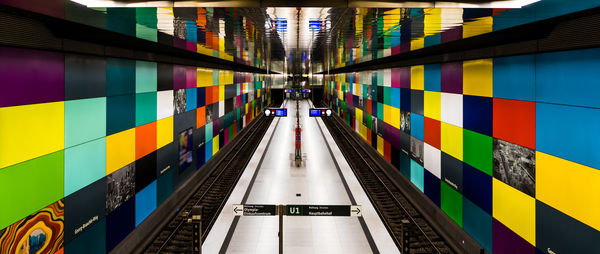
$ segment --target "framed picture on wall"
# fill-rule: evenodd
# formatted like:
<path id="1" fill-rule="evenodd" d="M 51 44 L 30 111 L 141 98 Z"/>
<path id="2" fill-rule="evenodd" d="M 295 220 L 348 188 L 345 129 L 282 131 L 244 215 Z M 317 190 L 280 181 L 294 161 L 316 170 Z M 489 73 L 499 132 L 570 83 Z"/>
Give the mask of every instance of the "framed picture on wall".
<path id="1" fill-rule="evenodd" d="M 193 160 L 193 129 L 189 128 L 179 133 L 179 144 L 178 148 L 179 154 L 179 170 L 182 171 L 186 169 L 192 164 Z"/>

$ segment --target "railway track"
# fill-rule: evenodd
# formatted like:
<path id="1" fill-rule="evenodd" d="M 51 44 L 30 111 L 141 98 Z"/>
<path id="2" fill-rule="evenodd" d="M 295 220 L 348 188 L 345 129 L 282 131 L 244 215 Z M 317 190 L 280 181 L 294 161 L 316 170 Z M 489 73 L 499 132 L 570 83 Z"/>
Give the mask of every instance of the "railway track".
<path id="1" fill-rule="evenodd" d="M 202 206 L 202 239 L 205 239 L 242 173 L 273 119 L 260 116 L 256 124 L 248 126 L 249 130 L 240 134 L 241 143 L 237 145 L 224 156 L 222 160 L 217 163 L 210 174 L 197 188 L 191 198 L 188 199 L 178 212 L 164 228 L 147 248 L 143 253 L 192 253 L 192 248 L 193 226 L 186 222 L 190 212 L 194 206 Z"/>
<path id="2" fill-rule="evenodd" d="M 361 142 L 351 130 L 337 117 L 323 118 L 322 119 L 363 187 L 398 247 L 404 253 L 455 253 L 404 195 L 384 171 L 382 167 L 359 142 Z"/>

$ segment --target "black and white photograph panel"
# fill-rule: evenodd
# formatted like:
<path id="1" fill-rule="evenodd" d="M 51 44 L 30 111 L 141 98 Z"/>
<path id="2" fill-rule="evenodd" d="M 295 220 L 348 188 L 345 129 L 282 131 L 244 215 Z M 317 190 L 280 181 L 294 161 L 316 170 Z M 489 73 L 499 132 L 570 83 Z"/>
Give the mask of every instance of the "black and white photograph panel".
<path id="1" fill-rule="evenodd" d="M 118 207 L 123 203 L 131 198 L 135 195 L 135 163 L 131 163 L 107 176 L 106 201 L 106 212 L 107 214 L 111 212 Z"/>
<path id="2" fill-rule="evenodd" d="M 186 111 L 186 89 L 180 89 L 174 91 L 174 113 L 175 115 L 183 113 Z"/>
<path id="3" fill-rule="evenodd" d="M 359 108 L 364 110 L 366 108 L 364 104 L 364 98 L 362 97 L 358 97 L 359 104 L 358 106 Z"/>
<path id="4" fill-rule="evenodd" d="M 218 109 L 218 103 L 212 103 L 214 104 L 207 105 L 205 109 L 206 115 L 206 119 L 205 117 L 206 123 L 207 124 L 213 122 L 216 118 L 216 114 L 214 114 L 214 109 L 212 108 L 217 107 Z"/>
<path id="5" fill-rule="evenodd" d="M 424 161 L 424 142 L 416 138 L 411 136 L 410 144 L 411 152 L 411 158 L 416 162 L 421 165 L 423 165 Z"/>
<path id="6" fill-rule="evenodd" d="M 531 149 L 524 147 L 502 140 L 494 138 L 493 143 L 493 177 L 535 198 L 535 151 Z"/>

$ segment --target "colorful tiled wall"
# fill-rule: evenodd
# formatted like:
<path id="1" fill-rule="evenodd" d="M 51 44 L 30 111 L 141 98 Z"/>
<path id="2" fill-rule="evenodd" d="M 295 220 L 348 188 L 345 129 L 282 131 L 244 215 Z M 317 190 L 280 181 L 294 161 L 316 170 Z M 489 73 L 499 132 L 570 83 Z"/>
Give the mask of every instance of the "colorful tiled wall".
<path id="1" fill-rule="evenodd" d="M 6 5 L 55 17 L 150 41 L 171 46 L 185 50 L 261 68 L 266 68 L 264 55 L 263 42 L 264 35 L 251 18 L 245 16 L 235 8 L 172 7 L 118 7 L 90 8 L 70 0 L 31 0 L 27 1 L 15 0 L 0 0 L 0 2 Z M 89 1 L 78 1 L 83 3 L 94 4 Z"/>
<path id="2" fill-rule="evenodd" d="M 105 253 L 112 249 L 164 201 L 183 182 L 225 145 L 259 113 L 268 100 L 267 79 L 265 75 L 117 58 L 110 58 L 16 48 L 0 47 L 0 205 L 0 253 L 16 253 L 23 248 L 29 248 L 31 254 L 40 249 L 70 253 Z"/>
<path id="3" fill-rule="evenodd" d="M 372 8 L 356 8 L 353 15 L 342 19 L 340 29 L 333 31 L 331 48 L 325 56 L 324 71 L 354 64 L 421 49 L 449 42 L 471 37 L 575 12 L 600 6 L 600 2 L 596 0 L 580 0 L 576 1 L 560 0 L 542 0 L 517 8 L 398 8 L 394 9 Z"/>
<path id="4" fill-rule="evenodd" d="M 557 52 L 404 67 L 357 73 L 348 73 L 329 76 L 327 84 L 327 101 L 347 123 L 456 223 L 490 253 L 536 253 L 536 248 L 543 253 L 600 253 L 600 129 L 600 48 Z"/>

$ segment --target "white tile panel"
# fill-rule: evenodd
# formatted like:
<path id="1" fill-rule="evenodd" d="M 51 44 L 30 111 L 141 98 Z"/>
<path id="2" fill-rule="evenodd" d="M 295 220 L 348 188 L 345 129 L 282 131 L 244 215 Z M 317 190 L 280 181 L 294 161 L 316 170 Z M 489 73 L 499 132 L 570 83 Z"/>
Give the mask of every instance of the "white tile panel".
<path id="1" fill-rule="evenodd" d="M 441 151 L 434 147 L 426 143 L 424 143 L 424 168 L 437 177 L 441 179 Z"/>
<path id="2" fill-rule="evenodd" d="M 441 93 L 441 121 L 447 123 L 463 128 L 463 95 L 461 94 L 445 93 Z"/>
<path id="3" fill-rule="evenodd" d="M 173 96 L 174 91 L 173 90 L 170 90 L 166 91 L 158 91 L 157 94 L 157 120 L 158 120 L 172 116 L 173 116 L 174 112 L 174 94 Z"/>

